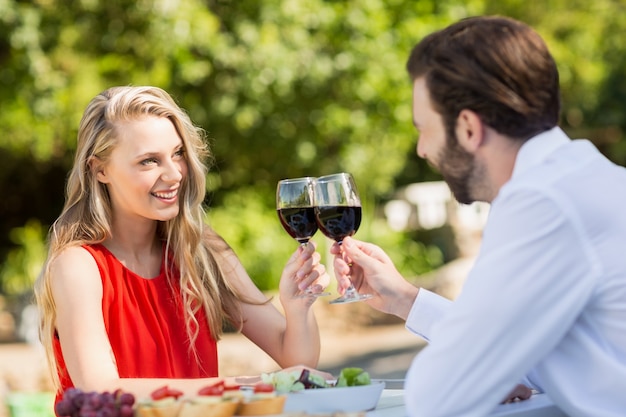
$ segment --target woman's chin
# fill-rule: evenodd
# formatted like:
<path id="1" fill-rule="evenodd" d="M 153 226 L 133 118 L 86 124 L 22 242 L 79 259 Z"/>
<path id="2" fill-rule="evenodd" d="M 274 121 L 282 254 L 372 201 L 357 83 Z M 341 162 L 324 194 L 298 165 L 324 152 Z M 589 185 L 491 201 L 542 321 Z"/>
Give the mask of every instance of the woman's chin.
<path id="1" fill-rule="evenodd" d="M 179 209 L 177 205 L 176 207 L 172 207 L 166 210 L 159 210 L 156 214 L 154 220 L 161 221 L 165 222 L 173 219 L 178 216 L 180 210 Z"/>

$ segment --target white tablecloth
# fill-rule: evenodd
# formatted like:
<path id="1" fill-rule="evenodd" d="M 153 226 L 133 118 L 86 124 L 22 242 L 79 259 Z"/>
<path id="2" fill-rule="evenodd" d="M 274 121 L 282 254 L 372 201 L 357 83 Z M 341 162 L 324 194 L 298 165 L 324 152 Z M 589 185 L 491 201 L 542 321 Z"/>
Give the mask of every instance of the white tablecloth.
<path id="1" fill-rule="evenodd" d="M 568 417 L 554 405 L 547 395 L 543 394 L 535 394 L 528 400 L 505 404 L 500 404 L 488 417 Z M 400 389 L 385 389 L 382 394 L 376 409 L 366 413 L 368 417 L 407 417 L 406 411 L 404 405 L 404 390 Z"/>

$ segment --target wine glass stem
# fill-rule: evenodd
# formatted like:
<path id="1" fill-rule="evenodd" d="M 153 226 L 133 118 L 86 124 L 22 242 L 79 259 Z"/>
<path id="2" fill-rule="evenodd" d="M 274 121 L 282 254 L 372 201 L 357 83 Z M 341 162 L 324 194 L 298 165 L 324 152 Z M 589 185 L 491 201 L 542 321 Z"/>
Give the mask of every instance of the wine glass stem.
<path id="1" fill-rule="evenodd" d="M 349 287 L 345 290 L 344 295 L 346 297 L 353 297 L 358 295 L 358 293 L 356 289 L 352 283 L 350 283 Z"/>
<path id="2" fill-rule="evenodd" d="M 351 281 L 349 287 L 345 290 L 344 294 L 344 298 L 345 297 L 351 298 L 359 295 L 358 292 Z M 340 247 L 342 244 L 342 240 L 338 240 L 337 242 Z M 342 257 L 343 255 L 343 250 L 342 252 Z M 350 262 L 348 264 L 351 266 Z"/>

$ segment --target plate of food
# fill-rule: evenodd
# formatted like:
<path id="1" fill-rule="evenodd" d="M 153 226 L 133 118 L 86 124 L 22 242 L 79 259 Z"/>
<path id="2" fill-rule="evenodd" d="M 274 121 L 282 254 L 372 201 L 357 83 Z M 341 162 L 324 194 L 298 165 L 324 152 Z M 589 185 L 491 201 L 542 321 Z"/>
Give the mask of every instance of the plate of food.
<path id="1" fill-rule="evenodd" d="M 268 376 L 264 376 L 264 380 L 274 384 L 277 390 L 288 393 L 284 408 L 285 412 L 331 413 L 338 412 L 355 412 L 373 410 L 377 405 L 385 385 L 383 381 L 375 382 L 371 381 L 368 373 L 360 368 L 343 368 L 336 381 L 325 381 L 318 376 L 310 374 L 306 369 L 299 374 L 291 374 L 278 373 Z"/>

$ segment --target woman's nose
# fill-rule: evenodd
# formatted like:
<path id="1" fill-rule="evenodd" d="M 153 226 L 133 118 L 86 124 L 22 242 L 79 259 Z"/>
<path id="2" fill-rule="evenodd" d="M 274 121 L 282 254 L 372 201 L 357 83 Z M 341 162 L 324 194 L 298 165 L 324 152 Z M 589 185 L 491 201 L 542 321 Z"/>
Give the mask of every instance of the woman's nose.
<path id="1" fill-rule="evenodd" d="M 164 165 L 164 170 L 162 176 L 163 180 L 171 182 L 180 181 L 183 176 L 184 167 L 183 169 L 183 163 L 178 161 L 170 161 Z"/>

